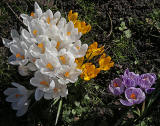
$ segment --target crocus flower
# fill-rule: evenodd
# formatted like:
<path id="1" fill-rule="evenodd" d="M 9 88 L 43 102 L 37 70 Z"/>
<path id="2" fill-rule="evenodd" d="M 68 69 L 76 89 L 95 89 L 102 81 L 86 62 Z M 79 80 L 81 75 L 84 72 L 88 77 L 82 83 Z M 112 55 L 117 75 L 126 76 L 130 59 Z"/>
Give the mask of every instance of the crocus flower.
<path id="1" fill-rule="evenodd" d="M 145 92 L 149 94 L 150 93 L 156 88 L 151 88 L 153 84 L 154 84 L 156 79 L 156 75 L 152 73 L 145 73 L 147 74 L 143 74 L 140 76 L 139 85 L 140 87 L 145 90 Z"/>
<path id="2" fill-rule="evenodd" d="M 114 66 L 114 62 L 112 60 L 111 62 L 111 57 L 109 56 L 106 57 L 106 55 L 104 52 L 103 55 L 102 54 L 99 60 L 99 67 L 100 69 L 105 71 L 110 69 L 110 68 Z"/>
<path id="3" fill-rule="evenodd" d="M 115 95 L 119 95 L 123 93 L 125 88 L 126 87 L 122 84 L 122 80 L 119 78 L 114 78 L 116 79 L 112 80 L 110 85 L 109 86 L 109 91 Z"/>
<path id="4" fill-rule="evenodd" d="M 7 102 L 11 102 L 12 103 L 11 105 L 14 110 L 18 110 L 17 111 L 16 115 L 18 116 L 22 116 L 23 115 L 27 112 L 29 104 L 29 103 L 28 99 L 31 94 L 34 91 L 30 91 L 28 90 L 23 86 L 17 83 L 13 82 L 12 81 L 12 85 L 16 87 L 17 88 L 7 88 L 4 92 L 4 94 L 8 96 L 6 99 Z"/>
<path id="5" fill-rule="evenodd" d="M 126 69 L 124 73 L 124 75 L 122 75 L 123 82 L 122 82 L 127 88 L 130 87 L 136 87 L 139 82 L 139 74 L 135 74 L 134 72 L 129 72 L 129 69 Z"/>
<path id="6" fill-rule="evenodd" d="M 104 51 L 104 46 L 100 47 L 101 48 L 96 48 L 98 47 L 98 43 L 96 42 L 93 43 L 89 46 L 86 54 L 86 58 L 90 60 L 95 56 L 101 55 Z"/>
<path id="7" fill-rule="evenodd" d="M 123 105 L 127 106 L 131 106 L 135 104 L 139 104 L 143 102 L 145 99 L 145 94 L 140 88 L 130 87 L 131 88 L 127 88 L 125 91 L 125 94 L 126 100 L 120 99 L 120 101 Z"/>
<path id="8" fill-rule="evenodd" d="M 78 28 L 78 32 L 82 32 L 80 33 L 84 34 L 88 33 L 91 29 L 91 25 L 90 24 L 86 25 L 87 24 L 83 21 L 77 20 L 78 16 L 78 14 L 79 13 L 75 12 L 73 14 L 71 9 L 68 15 L 68 20 L 73 22 L 75 28 Z"/>
<path id="9" fill-rule="evenodd" d="M 84 64 L 83 64 L 81 68 L 82 72 L 81 77 L 82 78 L 87 81 L 93 78 L 95 78 L 100 71 L 100 68 L 96 68 L 95 65 L 94 65 L 91 63 L 86 63 Z"/>

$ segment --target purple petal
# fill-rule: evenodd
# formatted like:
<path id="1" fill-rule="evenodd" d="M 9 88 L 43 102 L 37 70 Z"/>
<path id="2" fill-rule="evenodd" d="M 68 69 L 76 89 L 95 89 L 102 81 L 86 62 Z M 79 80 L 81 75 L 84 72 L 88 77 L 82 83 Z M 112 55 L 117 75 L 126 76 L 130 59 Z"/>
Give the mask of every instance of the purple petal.
<path id="1" fill-rule="evenodd" d="M 121 104 L 125 105 L 126 106 L 132 106 L 134 104 L 126 100 L 120 99 Z"/>
<path id="2" fill-rule="evenodd" d="M 150 94 L 156 89 L 154 88 L 147 88 L 149 89 L 145 89 L 145 93 Z"/>

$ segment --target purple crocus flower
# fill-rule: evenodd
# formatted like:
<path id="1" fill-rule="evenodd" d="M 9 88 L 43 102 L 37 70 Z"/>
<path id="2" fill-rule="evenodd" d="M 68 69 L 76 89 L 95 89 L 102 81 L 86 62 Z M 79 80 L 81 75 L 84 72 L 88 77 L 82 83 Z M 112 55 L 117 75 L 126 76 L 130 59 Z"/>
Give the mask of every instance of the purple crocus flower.
<path id="1" fill-rule="evenodd" d="M 124 84 L 126 88 L 132 87 L 136 87 L 139 81 L 139 76 L 140 78 L 139 74 L 135 74 L 134 72 L 129 72 L 129 69 L 126 69 L 124 73 L 124 75 L 122 75 L 122 79 L 123 79 L 122 83 Z"/>
<path id="2" fill-rule="evenodd" d="M 146 93 L 150 94 L 155 88 L 151 88 L 153 84 L 154 84 L 156 79 L 156 75 L 153 73 L 145 73 L 147 74 L 143 74 L 140 76 L 139 85 L 141 89 L 142 87 L 143 91 L 144 89 Z"/>
<path id="3" fill-rule="evenodd" d="M 112 80 L 110 86 L 109 84 L 109 88 L 110 92 L 111 92 L 115 95 L 119 95 L 123 93 L 125 88 L 126 87 L 122 84 L 122 80 L 119 78 L 114 78 L 116 79 Z"/>
<path id="4" fill-rule="evenodd" d="M 127 106 L 131 106 L 135 104 L 139 104 L 145 100 L 145 94 L 140 88 L 130 87 L 131 88 L 127 88 L 125 91 L 125 94 L 126 100 L 120 99 L 120 101 L 123 105 Z"/>

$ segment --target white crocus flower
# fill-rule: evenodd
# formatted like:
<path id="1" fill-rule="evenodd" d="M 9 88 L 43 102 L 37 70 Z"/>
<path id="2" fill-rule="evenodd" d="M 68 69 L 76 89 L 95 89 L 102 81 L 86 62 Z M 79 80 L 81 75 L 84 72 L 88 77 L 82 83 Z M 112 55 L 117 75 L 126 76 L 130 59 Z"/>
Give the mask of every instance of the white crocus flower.
<path id="1" fill-rule="evenodd" d="M 11 31 L 11 36 L 13 40 L 9 40 L 5 38 L 2 38 L 3 44 L 6 46 L 4 47 L 10 48 L 11 45 L 20 41 L 20 37 L 17 31 L 13 29 Z"/>
<path id="2" fill-rule="evenodd" d="M 22 65 L 18 66 L 18 71 L 21 76 L 27 76 L 32 72 L 37 70 L 37 66 L 36 68 L 35 64 L 31 63 L 28 63 L 28 64 L 24 66 Z"/>
<path id="3" fill-rule="evenodd" d="M 82 34 L 80 32 L 79 33 L 77 28 L 74 28 L 74 26 L 73 21 L 72 23 L 71 21 L 67 23 L 62 30 L 60 36 L 62 40 L 67 41 L 74 42 L 80 39 L 80 38 Z"/>
<path id="4" fill-rule="evenodd" d="M 75 58 L 79 58 L 85 56 L 86 53 L 88 48 L 88 45 L 86 44 L 81 45 L 81 41 L 79 40 L 73 44 L 69 50 L 74 56 Z"/>
<path id="5" fill-rule="evenodd" d="M 41 19 L 47 24 L 51 26 L 51 25 L 55 24 L 56 25 L 59 20 L 61 16 L 61 13 L 58 11 L 53 15 L 52 11 L 49 9 L 44 13 L 43 14 L 40 19 Z"/>
<path id="6" fill-rule="evenodd" d="M 29 21 L 28 29 L 31 35 L 31 37 L 35 37 L 35 38 L 39 36 L 40 35 L 45 35 L 46 30 L 47 32 L 46 25 L 42 20 L 37 19 L 33 19 L 30 23 Z"/>
<path id="7" fill-rule="evenodd" d="M 61 97 L 65 97 L 69 94 L 68 93 L 67 85 L 61 84 L 58 82 L 58 79 L 54 78 L 54 83 L 52 84 L 54 84 L 52 89 L 51 89 L 47 92 L 48 96 L 53 98 L 56 99 L 60 98 Z"/>
<path id="8" fill-rule="evenodd" d="M 20 41 L 16 43 L 15 43 L 10 46 L 10 51 L 14 54 L 10 56 L 9 59 L 8 58 L 10 64 L 17 65 L 24 65 L 28 63 L 28 59 L 26 59 L 26 57 L 24 56 L 26 56 L 28 52 L 26 51 L 28 51 L 28 47 L 24 41 Z"/>
<path id="9" fill-rule="evenodd" d="M 56 51 L 56 49 L 55 49 L 55 44 L 54 45 L 51 45 L 51 43 L 46 36 L 39 36 L 39 37 L 38 36 L 36 40 L 38 41 L 36 42 L 33 45 L 32 44 L 29 50 L 31 54 L 33 57 L 40 58 L 43 55 L 45 54 L 46 51 L 46 49 L 48 47 L 52 48 L 52 50 L 55 50 Z M 52 46 L 52 47 L 49 46 Z M 54 47 L 54 49 L 53 48 Z"/>
<path id="10" fill-rule="evenodd" d="M 59 79 L 59 81 L 58 79 L 59 83 L 64 84 L 68 84 L 69 82 L 74 83 L 78 80 L 78 76 L 81 74 L 81 70 L 77 69 L 76 68 L 77 65 L 75 63 L 70 66 L 66 65 L 63 65 L 59 71 L 57 76 Z"/>
<path id="11" fill-rule="evenodd" d="M 75 58 L 72 53 L 68 51 L 64 48 L 62 49 L 58 52 L 58 57 L 61 64 L 62 65 L 70 65 L 74 64 Z"/>
<path id="12" fill-rule="evenodd" d="M 49 99 L 53 98 L 50 96 L 49 98 L 48 93 L 48 92 L 51 88 L 52 90 L 54 86 L 55 85 L 53 80 L 50 80 L 52 79 L 48 76 L 43 74 L 39 71 L 37 71 L 34 76 L 35 77 L 31 78 L 30 82 L 33 86 L 37 87 L 35 93 L 35 99 L 38 101 L 39 100 L 44 96 L 45 99 Z"/>
<path id="13" fill-rule="evenodd" d="M 56 53 L 52 53 L 46 52 L 45 55 L 41 56 L 41 58 L 36 60 L 35 65 L 36 63 L 37 68 L 41 70 L 39 71 L 43 74 L 45 74 L 51 77 L 53 77 L 57 75 L 58 70 L 61 66 L 57 57 L 57 54 Z"/>
<path id="14" fill-rule="evenodd" d="M 23 20 L 23 22 L 27 27 L 29 25 L 29 21 L 30 23 L 33 19 L 40 18 L 41 17 L 43 13 L 41 8 L 39 6 L 37 2 L 35 2 L 34 7 L 34 12 L 32 12 L 30 16 L 26 15 L 27 14 L 22 14 L 20 15 Z"/>
<path id="15" fill-rule="evenodd" d="M 14 110 L 18 110 L 17 111 L 16 115 L 18 116 L 22 116 L 23 115 L 27 112 L 29 104 L 28 98 L 29 98 L 33 91 L 30 91 L 28 90 L 23 86 L 17 83 L 13 82 L 12 81 L 12 85 L 16 87 L 17 88 L 7 88 L 4 92 L 4 94 L 8 96 L 6 99 L 7 102 L 12 102 L 12 105 L 11 105 Z"/>

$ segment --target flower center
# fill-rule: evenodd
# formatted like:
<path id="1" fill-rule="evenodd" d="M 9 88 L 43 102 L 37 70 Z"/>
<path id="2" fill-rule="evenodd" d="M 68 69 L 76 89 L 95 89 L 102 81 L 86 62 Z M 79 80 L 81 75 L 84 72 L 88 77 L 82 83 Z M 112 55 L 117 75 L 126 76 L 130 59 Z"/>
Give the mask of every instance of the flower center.
<path id="1" fill-rule="evenodd" d="M 66 62 L 66 60 L 64 56 L 60 56 L 60 59 L 63 64 L 67 63 Z"/>
<path id="2" fill-rule="evenodd" d="M 24 59 L 24 56 L 19 53 L 17 53 L 16 56 L 16 58 Z"/>
<path id="3" fill-rule="evenodd" d="M 47 69 L 53 70 L 53 68 L 52 64 L 48 63 L 46 66 L 46 68 L 49 68 Z"/>
<path id="4" fill-rule="evenodd" d="M 48 82 L 44 81 L 41 81 L 40 84 L 46 86 L 48 86 Z"/>
<path id="5" fill-rule="evenodd" d="M 114 83 L 113 85 L 114 87 L 118 87 L 120 86 L 116 83 Z"/>
<path id="6" fill-rule="evenodd" d="M 43 43 L 39 43 L 38 46 L 40 49 L 41 47 L 41 52 L 44 53 L 45 51 L 44 44 Z"/>
<path id="7" fill-rule="evenodd" d="M 64 76 L 67 77 L 69 77 L 69 72 L 65 72 Z"/>
<path id="8" fill-rule="evenodd" d="M 57 41 L 56 49 L 59 49 L 60 43 L 61 42 Z"/>
<path id="9" fill-rule="evenodd" d="M 136 99 L 136 96 L 133 92 L 130 96 L 130 98 L 135 99 Z"/>
<path id="10" fill-rule="evenodd" d="M 38 31 L 35 29 L 33 31 L 33 35 L 35 35 L 36 36 Z"/>
<path id="11" fill-rule="evenodd" d="M 71 32 L 67 32 L 67 35 L 70 36 L 71 34 Z"/>

